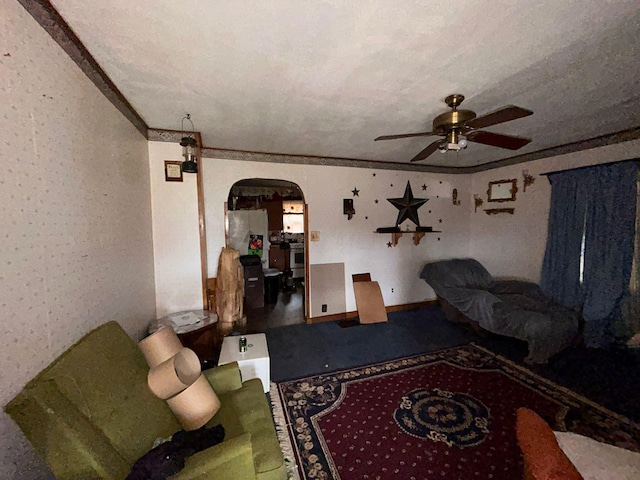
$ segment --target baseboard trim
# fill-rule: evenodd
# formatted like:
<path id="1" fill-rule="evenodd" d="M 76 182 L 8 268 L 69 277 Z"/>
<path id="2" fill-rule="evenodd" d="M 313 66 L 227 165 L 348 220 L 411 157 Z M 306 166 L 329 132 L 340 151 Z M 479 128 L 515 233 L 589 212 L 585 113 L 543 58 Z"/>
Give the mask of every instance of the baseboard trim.
<path id="1" fill-rule="evenodd" d="M 350 312 L 314 317 L 309 317 L 307 320 L 307 324 L 311 324 L 328 322 L 346 320 L 358 317 L 358 311 L 350 311 Z M 437 305 L 438 303 L 437 299 L 419 302 L 399 305 L 387 306 L 385 309 L 387 313 L 409 310 L 419 308 Z"/>

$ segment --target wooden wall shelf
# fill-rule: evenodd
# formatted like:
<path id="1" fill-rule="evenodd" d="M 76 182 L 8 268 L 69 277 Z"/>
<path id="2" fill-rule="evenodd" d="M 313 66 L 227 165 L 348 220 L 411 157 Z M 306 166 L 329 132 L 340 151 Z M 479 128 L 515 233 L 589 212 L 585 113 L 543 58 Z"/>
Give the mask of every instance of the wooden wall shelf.
<path id="1" fill-rule="evenodd" d="M 396 232 L 379 231 L 373 232 L 379 234 L 391 234 L 391 246 L 395 247 L 398 243 L 399 239 L 405 234 L 412 234 L 413 244 L 417 246 L 420 242 L 423 237 L 428 233 L 442 233 L 441 231 L 427 230 L 420 230 L 418 231 L 414 230 L 412 231 L 394 231 Z"/>
<path id="2" fill-rule="evenodd" d="M 513 214 L 514 212 L 514 208 L 498 208 L 494 209 L 486 209 L 484 210 L 487 215 L 494 215 L 500 213 L 506 213 Z"/>

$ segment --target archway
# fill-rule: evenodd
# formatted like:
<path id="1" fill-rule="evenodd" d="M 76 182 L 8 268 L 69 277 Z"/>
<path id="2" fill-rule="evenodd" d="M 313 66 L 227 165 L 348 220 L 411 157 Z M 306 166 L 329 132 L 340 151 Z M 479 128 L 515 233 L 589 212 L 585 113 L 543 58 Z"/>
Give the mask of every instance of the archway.
<path id="1" fill-rule="evenodd" d="M 277 179 L 250 178 L 236 182 L 230 189 L 226 207 L 225 244 L 239 251 L 241 256 L 252 255 L 241 260 L 255 264 L 254 266 L 245 266 L 245 272 L 252 272 L 248 279 L 256 282 L 256 288 L 246 281 L 245 294 L 245 311 L 247 315 L 249 328 L 281 326 L 304 322 L 308 314 L 308 294 L 307 227 L 307 210 L 302 189 L 293 182 Z M 258 283 L 264 284 L 264 297 L 261 297 L 262 286 Z"/>

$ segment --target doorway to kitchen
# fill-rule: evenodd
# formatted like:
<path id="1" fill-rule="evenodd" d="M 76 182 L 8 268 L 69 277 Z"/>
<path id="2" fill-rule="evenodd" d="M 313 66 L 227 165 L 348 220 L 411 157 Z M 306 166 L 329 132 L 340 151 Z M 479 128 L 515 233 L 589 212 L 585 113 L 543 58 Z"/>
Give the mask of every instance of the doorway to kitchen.
<path id="1" fill-rule="evenodd" d="M 251 178 L 236 182 L 230 189 L 226 209 L 226 244 L 240 253 L 240 261 L 245 271 L 245 287 L 244 312 L 247 317 L 247 333 L 260 332 L 267 328 L 306 323 L 308 275 L 307 260 L 307 210 L 303 193 L 299 186 L 292 182 L 276 179 Z"/>

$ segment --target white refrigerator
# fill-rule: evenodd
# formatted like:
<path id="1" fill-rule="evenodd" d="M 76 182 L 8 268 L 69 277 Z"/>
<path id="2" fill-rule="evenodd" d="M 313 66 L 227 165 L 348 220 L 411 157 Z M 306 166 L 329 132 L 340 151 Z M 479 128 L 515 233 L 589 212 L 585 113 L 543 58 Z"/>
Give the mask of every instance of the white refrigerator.
<path id="1" fill-rule="evenodd" d="M 261 240 L 261 262 L 264 269 L 268 268 L 269 263 L 268 258 L 268 247 L 269 243 L 268 236 L 268 216 L 266 208 L 257 210 L 240 210 L 228 211 L 229 229 L 229 246 L 237 251 L 242 255 L 248 255 L 250 246 L 254 247 L 258 246 L 258 240 Z"/>

